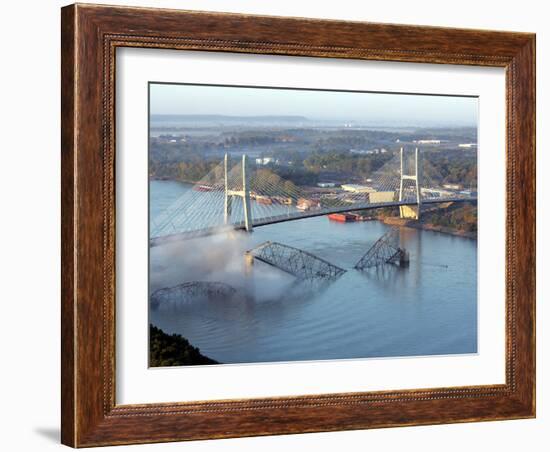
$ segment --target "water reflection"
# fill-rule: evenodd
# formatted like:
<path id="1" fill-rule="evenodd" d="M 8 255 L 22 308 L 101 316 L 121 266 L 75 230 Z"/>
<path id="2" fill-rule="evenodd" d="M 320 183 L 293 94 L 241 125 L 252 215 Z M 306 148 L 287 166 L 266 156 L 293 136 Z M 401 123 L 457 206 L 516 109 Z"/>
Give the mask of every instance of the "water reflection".
<path id="1" fill-rule="evenodd" d="M 361 274 L 371 282 L 377 283 L 383 286 L 388 287 L 393 286 L 399 283 L 399 279 L 403 280 L 404 278 L 403 272 L 408 271 L 408 268 L 402 268 L 398 266 L 394 265 L 382 265 L 361 271 Z"/>

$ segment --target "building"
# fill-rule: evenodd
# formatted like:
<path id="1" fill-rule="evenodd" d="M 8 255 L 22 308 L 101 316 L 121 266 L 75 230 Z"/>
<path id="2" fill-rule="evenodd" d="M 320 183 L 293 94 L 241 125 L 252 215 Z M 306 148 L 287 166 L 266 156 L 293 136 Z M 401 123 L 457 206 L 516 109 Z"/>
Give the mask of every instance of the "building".
<path id="1" fill-rule="evenodd" d="M 369 202 L 372 203 L 377 203 L 392 202 L 394 201 L 395 193 L 394 191 L 375 191 L 370 193 L 369 194 Z"/>
<path id="2" fill-rule="evenodd" d="M 458 190 L 462 189 L 462 185 L 458 184 L 443 184 L 443 188 L 453 190 Z"/>
<path id="3" fill-rule="evenodd" d="M 421 193 L 423 196 L 434 197 L 447 197 L 453 195 L 453 192 L 448 191 L 448 190 L 433 188 L 421 188 Z"/>
<path id="4" fill-rule="evenodd" d="M 379 149 L 364 150 L 358 149 L 350 149 L 349 152 L 353 154 L 366 155 L 370 155 L 382 153 L 388 152 L 384 149 L 381 150 Z"/>
<path id="5" fill-rule="evenodd" d="M 319 201 L 303 198 L 299 198 L 296 206 L 298 210 L 304 211 L 315 210 L 320 208 L 320 203 Z"/>
<path id="6" fill-rule="evenodd" d="M 265 157 L 261 158 L 256 158 L 255 160 L 257 165 L 267 165 L 271 163 L 276 163 L 276 162 L 275 158 L 271 157 Z"/>
<path id="7" fill-rule="evenodd" d="M 433 139 L 425 139 L 423 140 L 413 140 L 413 142 L 419 144 L 423 144 L 432 145 L 441 144 L 441 140 Z"/>
<path id="8" fill-rule="evenodd" d="M 342 184 L 341 187 L 343 190 L 355 193 L 370 193 L 375 191 L 375 189 L 370 186 L 363 185 L 359 184 Z"/>

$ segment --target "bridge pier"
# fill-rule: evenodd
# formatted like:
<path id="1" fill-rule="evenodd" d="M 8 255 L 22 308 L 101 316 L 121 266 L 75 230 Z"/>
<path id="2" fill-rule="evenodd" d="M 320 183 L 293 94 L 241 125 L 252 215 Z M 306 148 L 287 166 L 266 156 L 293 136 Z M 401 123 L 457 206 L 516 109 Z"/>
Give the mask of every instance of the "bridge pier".
<path id="1" fill-rule="evenodd" d="M 244 255 L 245 267 L 245 273 L 246 275 L 250 275 L 252 271 L 254 264 L 254 255 L 250 252 L 252 251 L 246 251 Z"/>
<path id="2" fill-rule="evenodd" d="M 410 256 L 408 251 L 404 249 L 402 249 L 402 252 L 399 257 L 399 266 L 402 267 L 408 267 L 410 262 Z"/>

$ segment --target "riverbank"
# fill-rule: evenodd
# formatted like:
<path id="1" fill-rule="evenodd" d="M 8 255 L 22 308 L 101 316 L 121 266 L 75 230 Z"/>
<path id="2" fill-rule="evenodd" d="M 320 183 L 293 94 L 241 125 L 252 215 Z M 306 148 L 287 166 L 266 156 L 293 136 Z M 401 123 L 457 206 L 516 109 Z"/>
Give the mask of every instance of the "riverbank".
<path id="1" fill-rule="evenodd" d="M 424 230 L 432 231 L 459 237 L 477 240 L 477 232 L 472 232 L 441 226 L 435 225 L 428 223 L 425 224 L 421 222 L 411 222 L 406 226 L 409 227 Z"/>
<path id="2" fill-rule="evenodd" d="M 155 176 L 150 176 L 149 178 L 149 182 L 154 181 L 173 182 L 185 184 L 193 185 L 197 184 L 200 180 L 182 179 L 169 177 Z"/>
<path id="3" fill-rule="evenodd" d="M 408 227 L 416 229 L 442 233 L 445 234 L 475 240 L 477 240 L 477 231 L 466 231 L 459 229 L 437 225 L 431 223 L 427 223 L 420 220 L 403 219 L 399 217 L 381 217 L 377 218 L 385 224 L 393 226 L 399 226 Z"/>
<path id="4" fill-rule="evenodd" d="M 159 367 L 189 365 L 197 365 L 220 364 L 220 363 L 201 354 L 199 348 L 192 346 L 187 339 L 178 334 L 169 335 L 159 328 L 151 324 L 149 339 L 150 343 L 149 352 L 149 365 L 152 367 Z"/>

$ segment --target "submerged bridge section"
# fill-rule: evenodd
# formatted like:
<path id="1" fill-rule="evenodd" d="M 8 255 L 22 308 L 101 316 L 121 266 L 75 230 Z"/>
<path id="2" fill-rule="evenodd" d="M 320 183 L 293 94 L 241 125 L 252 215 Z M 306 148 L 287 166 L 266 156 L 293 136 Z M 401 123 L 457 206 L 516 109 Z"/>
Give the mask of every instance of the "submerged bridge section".
<path id="1" fill-rule="evenodd" d="M 387 232 L 375 242 L 372 246 L 357 263 L 354 268 L 358 270 L 362 270 L 386 264 L 395 264 L 401 266 L 408 266 L 409 262 L 409 256 L 406 250 L 398 246 L 398 237 L 399 229 L 395 227 Z"/>
<path id="2" fill-rule="evenodd" d="M 161 214 L 150 220 L 150 245 L 154 246 L 170 240 L 179 240 L 212 234 L 223 231 L 238 229 L 252 231 L 254 227 L 328 214 L 389 207 L 399 207 L 401 218 L 419 218 L 422 205 L 446 202 L 465 202 L 477 200 L 477 193 L 467 190 L 462 191 L 445 188 L 442 178 L 428 160 L 421 159 L 419 151 L 407 152 L 402 148 L 379 169 L 375 171 L 364 185 L 345 184 L 338 188 L 326 189 L 311 187 L 300 187 L 288 180 L 283 179 L 269 169 L 259 165 L 250 165 L 245 154 L 234 166 L 227 155 L 221 163 L 213 166 L 205 176 Z"/>
<path id="3" fill-rule="evenodd" d="M 306 280 L 310 281 L 319 280 L 333 280 L 338 278 L 347 271 L 325 260 L 305 251 L 286 245 L 276 242 L 268 241 L 249 251 L 245 254 L 246 266 L 252 266 L 255 259 L 277 268 L 295 277 L 300 280 Z"/>
<path id="4" fill-rule="evenodd" d="M 150 295 L 150 304 L 153 309 L 168 305 L 175 306 L 194 302 L 218 300 L 226 299 L 231 297 L 236 294 L 236 289 L 229 285 L 221 282 L 201 281 L 192 281 L 183 283 L 173 287 L 159 289 Z"/>

